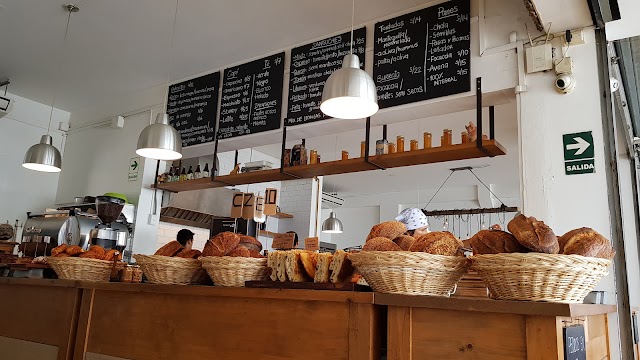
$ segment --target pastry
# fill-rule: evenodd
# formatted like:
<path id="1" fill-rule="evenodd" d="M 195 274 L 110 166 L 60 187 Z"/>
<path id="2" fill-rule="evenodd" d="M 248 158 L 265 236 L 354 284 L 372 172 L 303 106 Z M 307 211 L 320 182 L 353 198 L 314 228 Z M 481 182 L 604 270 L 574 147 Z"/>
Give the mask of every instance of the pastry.
<path id="1" fill-rule="evenodd" d="M 258 252 L 254 250 L 249 250 L 249 253 L 250 257 L 255 258 L 265 258 L 265 256 L 264 256 Z"/>
<path id="2" fill-rule="evenodd" d="M 214 236 L 210 241 L 219 252 L 222 252 L 223 255 L 227 255 L 237 247 L 240 241 L 240 236 L 232 232 L 223 232 Z"/>
<path id="3" fill-rule="evenodd" d="M 68 246 L 65 250 L 65 252 L 71 256 L 75 256 L 79 254 L 83 253 L 83 249 L 79 246 L 75 245 L 71 246 Z"/>
<path id="4" fill-rule="evenodd" d="M 248 249 L 242 246 L 237 246 L 236 248 L 229 252 L 226 256 L 237 257 L 250 257 L 250 253 Z"/>
<path id="5" fill-rule="evenodd" d="M 61 252 L 59 253 L 53 256 L 56 257 L 70 257 L 70 255 L 65 252 Z"/>
<path id="6" fill-rule="evenodd" d="M 557 254 L 559 252 L 560 248 L 557 237 L 549 227 L 544 222 L 540 221 L 533 217 L 527 217 L 521 214 L 519 214 L 509 222 L 507 228 L 523 246 L 533 251 L 541 253 Z"/>
<path id="7" fill-rule="evenodd" d="M 193 249 L 190 250 L 184 249 L 174 256 L 182 258 L 187 258 L 196 259 L 202 255 L 202 254 L 199 250 Z"/>
<path id="8" fill-rule="evenodd" d="M 383 237 L 389 239 L 394 239 L 399 236 L 407 232 L 406 224 L 396 221 L 390 221 L 388 222 L 384 222 L 373 226 L 371 229 L 366 241 L 378 237 Z"/>
<path id="9" fill-rule="evenodd" d="M 102 246 L 96 245 L 91 245 L 88 251 L 92 251 L 97 253 L 101 255 L 103 255 L 107 252 L 105 250 Z"/>
<path id="10" fill-rule="evenodd" d="M 615 252 L 609 240 L 591 228 L 584 228 L 574 229 L 559 238 L 559 241 L 563 254 L 568 255 L 579 255 L 587 257 L 594 257 L 608 259 L 613 259 Z"/>
<path id="11" fill-rule="evenodd" d="M 304 282 L 306 279 L 304 268 L 300 259 L 301 250 L 293 250 L 287 252 L 286 259 L 286 271 L 288 279 L 293 282 Z"/>
<path id="12" fill-rule="evenodd" d="M 463 246 L 462 242 L 449 232 L 431 232 L 418 238 L 414 244 L 410 249 L 410 251 L 417 252 L 424 252 L 436 255 L 442 255 L 449 256 L 462 255 L 460 251 L 459 251 Z"/>
<path id="13" fill-rule="evenodd" d="M 168 256 L 170 257 L 173 256 L 183 249 L 182 245 L 177 241 L 172 241 L 168 243 L 159 248 L 153 255 Z"/>
<path id="14" fill-rule="evenodd" d="M 411 236 L 402 234 L 394 239 L 393 238 L 393 242 L 397 244 L 403 251 L 409 251 L 410 247 L 415 243 L 416 239 Z"/>
<path id="15" fill-rule="evenodd" d="M 529 249 L 520 244 L 512 234 L 498 230 L 481 230 L 472 237 L 469 241 L 474 254 L 477 255 L 488 254 L 511 253 L 524 253 L 529 252 Z"/>
<path id="16" fill-rule="evenodd" d="M 351 263 L 347 253 L 342 250 L 337 250 L 334 254 L 329 269 L 331 272 L 330 281 L 335 284 L 336 283 L 341 283 L 350 280 L 355 270 Z"/>
<path id="17" fill-rule="evenodd" d="M 67 244 L 63 244 L 61 245 L 56 247 L 51 250 L 51 256 L 55 256 L 61 253 L 64 253 L 68 245 Z"/>
<path id="18" fill-rule="evenodd" d="M 103 260 L 103 255 L 99 254 L 96 252 L 91 251 L 87 251 L 78 255 L 78 257 L 83 258 L 90 259 L 94 259 Z"/>
<path id="19" fill-rule="evenodd" d="M 118 261 L 122 259 L 121 253 L 118 251 L 114 249 L 107 251 L 102 255 L 101 254 L 101 259 L 109 261 Z M 90 250 L 89 252 L 94 252 L 99 255 L 99 252 Z"/>
<path id="20" fill-rule="evenodd" d="M 332 253 L 319 253 L 317 257 L 317 266 L 315 272 L 314 283 L 328 283 L 330 279 L 330 265 L 333 259 Z"/>
<path id="21" fill-rule="evenodd" d="M 283 282 L 287 281 L 286 265 L 287 251 L 280 251 L 277 253 L 276 262 L 277 260 L 276 267 L 277 277 L 280 282 Z"/>
<path id="22" fill-rule="evenodd" d="M 382 237 L 373 238 L 368 240 L 363 247 L 361 251 L 402 251 L 402 248 L 390 239 Z"/>
<path id="23" fill-rule="evenodd" d="M 270 274 L 270 278 L 273 282 L 278 280 L 277 271 L 277 253 L 280 251 L 272 251 L 268 253 L 267 260 L 267 264 L 268 268 L 270 268 L 271 272 Z"/>
<path id="24" fill-rule="evenodd" d="M 300 258 L 306 273 L 311 279 L 315 278 L 316 269 L 318 260 L 318 253 L 309 251 L 305 251 L 300 254 Z"/>
<path id="25" fill-rule="evenodd" d="M 240 240 L 239 245 L 244 247 L 248 249 L 249 250 L 253 250 L 259 253 L 263 248 L 262 243 L 255 238 L 251 236 L 244 235 L 240 235 Z"/>

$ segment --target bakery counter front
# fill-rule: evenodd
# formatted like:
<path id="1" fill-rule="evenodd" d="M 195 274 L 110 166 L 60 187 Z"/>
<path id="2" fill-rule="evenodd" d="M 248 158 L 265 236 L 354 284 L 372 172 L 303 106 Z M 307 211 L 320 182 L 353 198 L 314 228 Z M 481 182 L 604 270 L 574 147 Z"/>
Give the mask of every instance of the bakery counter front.
<path id="1" fill-rule="evenodd" d="M 363 360 L 379 359 L 385 329 L 383 307 L 374 304 L 374 293 L 331 291 L 262 289 L 111 283 L 80 283 L 82 295 L 75 351 L 75 359 L 250 359 Z"/>
<path id="2" fill-rule="evenodd" d="M 610 359 L 607 314 L 616 312 L 616 305 L 571 304 L 517 301 L 501 301 L 486 299 L 437 297 L 375 294 L 375 303 L 386 306 L 388 311 L 387 360 L 471 359 L 476 360 L 517 360 Z M 565 350 L 572 356 L 565 357 Z"/>

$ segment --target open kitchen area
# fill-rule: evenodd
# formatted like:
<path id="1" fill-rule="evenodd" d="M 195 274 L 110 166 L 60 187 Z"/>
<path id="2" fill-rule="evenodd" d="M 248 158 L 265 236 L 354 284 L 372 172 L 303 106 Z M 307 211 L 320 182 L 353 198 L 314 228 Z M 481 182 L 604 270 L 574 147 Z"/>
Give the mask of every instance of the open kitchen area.
<path id="1" fill-rule="evenodd" d="M 0 359 L 131 360 L 147 359 L 388 360 L 473 359 L 489 360 L 640 359 L 637 315 L 640 304 L 640 226 L 638 186 L 640 118 L 633 65 L 636 44 L 627 0 L 568 0 L 561 5 L 547 0 L 366 0 L 211 2 L 197 0 L 81 1 L 74 3 L 0 0 L 0 33 L 9 35 L 0 40 L 0 279 L 0 296 L 9 307 L 0 330 Z"/>

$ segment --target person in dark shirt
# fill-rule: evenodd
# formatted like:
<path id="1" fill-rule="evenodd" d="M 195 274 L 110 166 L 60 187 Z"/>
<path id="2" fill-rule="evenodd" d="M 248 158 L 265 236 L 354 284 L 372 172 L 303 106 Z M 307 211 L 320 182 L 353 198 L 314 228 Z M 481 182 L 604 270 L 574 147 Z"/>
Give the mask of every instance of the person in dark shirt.
<path id="1" fill-rule="evenodd" d="M 187 229 L 183 229 L 178 232 L 176 239 L 186 250 L 191 250 L 193 245 L 194 233 Z"/>

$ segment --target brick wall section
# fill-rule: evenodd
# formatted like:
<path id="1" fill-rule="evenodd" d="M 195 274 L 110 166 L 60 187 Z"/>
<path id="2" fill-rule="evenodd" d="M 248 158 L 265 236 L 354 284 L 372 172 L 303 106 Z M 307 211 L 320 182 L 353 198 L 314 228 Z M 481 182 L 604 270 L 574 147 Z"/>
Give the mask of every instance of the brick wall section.
<path id="1" fill-rule="evenodd" d="M 294 219 L 280 219 L 279 224 L 279 232 L 294 231 L 299 235 L 301 247 L 304 238 L 314 235 L 316 204 L 315 198 L 316 194 L 317 184 L 314 179 L 303 179 L 281 182 L 280 201 L 279 205 L 282 212 L 294 215 Z"/>

